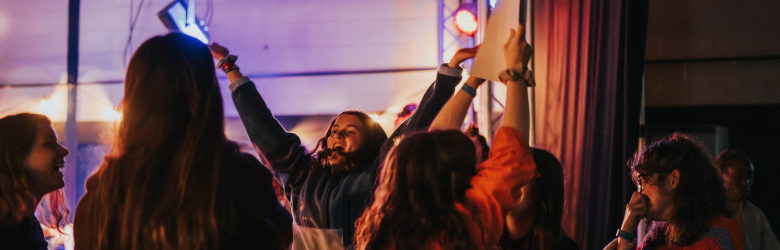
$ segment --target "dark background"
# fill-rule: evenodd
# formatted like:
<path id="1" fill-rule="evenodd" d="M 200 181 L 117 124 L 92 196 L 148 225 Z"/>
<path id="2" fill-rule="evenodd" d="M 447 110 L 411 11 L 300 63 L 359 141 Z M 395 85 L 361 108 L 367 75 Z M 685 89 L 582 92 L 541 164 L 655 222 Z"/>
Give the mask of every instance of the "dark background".
<path id="1" fill-rule="evenodd" d="M 737 1 L 717 0 L 693 0 L 689 1 L 650 1 L 645 60 L 645 121 L 650 129 L 661 127 L 672 133 L 676 128 L 682 131 L 698 126 L 703 127 L 718 125 L 728 128 L 728 148 L 742 149 L 752 158 L 755 169 L 754 186 L 747 199 L 764 211 L 777 236 L 780 225 L 780 212 L 777 208 L 780 188 L 780 93 L 780 35 L 780 1 L 760 0 Z"/>
<path id="2" fill-rule="evenodd" d="M 753 203 L 763 211 L 771 224 L 776 226 L 772 230 L 778 235 L 777 226 L 780 226 L 780 212 L 776 209 L 779 205 L 778 194 L 780 190 L 780 158 L 778 154 L 780 150 L 780 104 L 772 105 L 749 105 L 677 107 L 647 107 L 646 112 L 646 120 L 648 126 L 680 127 L 681 132 L 691 125 L 720 125 L 728 128 L 729 139 L 729 147 L 743 150 L 751 157 L 755 167 L 754 184 L 752 189 L 748 196 L 748 200 Z"/>

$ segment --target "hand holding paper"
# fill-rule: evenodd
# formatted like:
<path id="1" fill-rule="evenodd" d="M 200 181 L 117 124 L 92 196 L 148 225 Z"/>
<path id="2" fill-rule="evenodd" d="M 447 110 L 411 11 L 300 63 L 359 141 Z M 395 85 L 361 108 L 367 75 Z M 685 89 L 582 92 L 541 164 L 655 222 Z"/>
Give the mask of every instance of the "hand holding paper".
<path id="1" fill-rule="evenodd" d="M 499 0 L 491 15 L 484 33 L 484 39 L 476 56 L 470 74 L 475 77 L 495 81 L 500 81 L 498 75 L 507 68 L 507 61 L 504 57 L 504 47 L 505 43 L 510 37 L 512 29 L 517 27 L 520 14 L 520 0 Z M 524 41 L 524 37 L 519 39 Z"/>
<path id="2" fill-rule="evenodd" d="M 515 69 L 519 73 L 524 73 L 527 69 L 528 62 L 529 62 L 532 55 L 532 49 L 525 40 L 525 30 L 523 25 L 519 24 L 515 33 L 515 30 L 510 30 L 510 36 L 505 45 L 504 46 L 504 56 L 506 68 L 511 69 Z"/>

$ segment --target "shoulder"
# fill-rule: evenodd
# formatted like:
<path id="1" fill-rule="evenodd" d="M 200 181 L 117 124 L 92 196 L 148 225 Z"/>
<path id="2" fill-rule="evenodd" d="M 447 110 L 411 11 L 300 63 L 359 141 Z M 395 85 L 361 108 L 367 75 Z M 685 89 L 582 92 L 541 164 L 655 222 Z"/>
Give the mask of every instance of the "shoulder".
<path id="1" fill-rule="evenodd" d="M 529 146 L 527 138 L 519 131 L 515 129 L 509 127 L 505 127 L 501 126 L 497 131 L 494 137 L 494 143 L 493 141 L 494 146 L 504 145 L 511 146 L 520 146 L 526 148 L 530 147 Z"/>
<path id="2" fill-rule="evenodd" d="M 520 165 L 518 161 L 533 162 L 532 157 L 532 150 L 529 145 L 528 140 L 517 130 L 507 127 L 500 127 L 496 133 L 494 138 L 488 159 L 485 163 L 493 164 L 497 163 L 503 165 L 509 164 L 514 165 Z"/>
<path id="3" fill-rule="evenodd" d="M 740 230 L 741 230 L 739 222 L 735 220 L 722 215 L 716 215 L 709 219 L 707 227 L 711 229 L 723 228 L 729 231 Z"/>
<path id="4" fill-rule="evenodd" d="M 765 219 L 765 216 L 762 210 L 749 201 L 745 201 L 745 205 L 743 208 L 743 213 L 745 217 L 746 221 L 748 219 L 754 219 L 756 218 Z"/>
<path id="5" fill-rule="evenodd" d="M 737 221 L 722 215 L 716 215 L 707 222 L 709 230 L 702 238 L 702 239 L 693 244 L 708 244 L 712 245 L 716 244 L 721 249 L 745 249 L 747 244 L 745 234 L 741 225 Z"/>
<path id="6" fill-rule="evenodd" d="M 257 178 L 257 176 L 265 178 L 273 178 L 272 173 L 267 166 L 262 163 L 253 155 L 246 153 L 233 151 L 233 152 L 226 152 L 226 158 L 225 167 L 230 168 L 235 170 L 230 172 L 243 177 Z"/>
<path id="7" fill-rule="evenodd" d="M 527 139 L 517 130 L 507 127 L 501 127 L 495 135 L 492 147 L 487 160 L 480 164 L 480 168 L 477 176 L 490 175 L 496 176 L 487 180 L 491 182 L 495 182 L 494 178 L 502 178 L 508 181 L 525 183 L 536 176 L 536 166 L 533 157 L 533 152 L 528 143 Z"/>
<path id="8" fill-rule="evenodd" d="M 86 180 L 86 192 L 79 201 L 76 208 L 73 221 L 74 226 L 73 230 L 74 241 L 79 245 L 85 249 L 90 249 L 95 240 L 92 232 L 86 229 L 95 227 L 96 222 L 95 220 L 96 216 L 99 212 L 100 206 L 95 205 L 97 204 L 95 193 L 101 178 L 101 170 L 99 170 Z"/>
<path id="9" fill-rule="evenodd" d="M 101 178 L 100 176 L 100 172 L 103 172 L 99 170 L 98 171 L 89 177 L 87 179 L 85 182 L 85 186 L 87 194 L 90 192 L 88 191 L 94 191 L 97 187 L 99 184 Z"/>
<path id="10" fill-rule="evenodd" d="M 10 226 L 4 226 L 0 227 L 0 248 L 5 249 L 8 247 L 8 249 L 46 249 L 47 245 L 48 245 L 44 237 L 40 223 L 34 218 L 24 217 L 20 223 Z"/>

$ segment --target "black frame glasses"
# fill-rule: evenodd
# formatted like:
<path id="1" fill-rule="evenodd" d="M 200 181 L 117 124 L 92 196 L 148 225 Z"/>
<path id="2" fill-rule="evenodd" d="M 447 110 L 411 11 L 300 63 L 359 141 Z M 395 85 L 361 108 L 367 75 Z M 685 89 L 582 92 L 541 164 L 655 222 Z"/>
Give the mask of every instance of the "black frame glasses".
<path id="1" fill-rule="evenodd" d="M 665 174 L 662 172 L 654 172 L 652 173 L 641 174 L 637 176 L 637 182 L 638 192 L 642 193 L 643 189 L 642 179 L 646 177 L 651 177 L 655 175 L 661 174 Z"/>

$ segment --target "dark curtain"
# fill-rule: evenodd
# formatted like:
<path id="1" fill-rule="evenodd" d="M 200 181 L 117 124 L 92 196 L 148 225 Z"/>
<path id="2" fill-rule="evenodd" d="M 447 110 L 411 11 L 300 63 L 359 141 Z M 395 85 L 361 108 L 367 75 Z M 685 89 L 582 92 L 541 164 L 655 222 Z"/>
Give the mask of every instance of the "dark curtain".
<path id="1" fill-rule="evenodd" d="M 535 48 L 534 68 L 538 85 L 535 90 L 536 104 L 536 147 L 543 148 L 558 156 L 564 167 L 566 198 L 564 221 L 564 230 L 584 249 L 601 249 L 614 238 L 615 233 L 622 223 L 626 203 L 636 189 L 630 178 L 630 172 L 626 164 L 638 147 L 639 122 L 648 0 L 534 0 L 533 5 L 533 36 L 532 43 Z"/>

